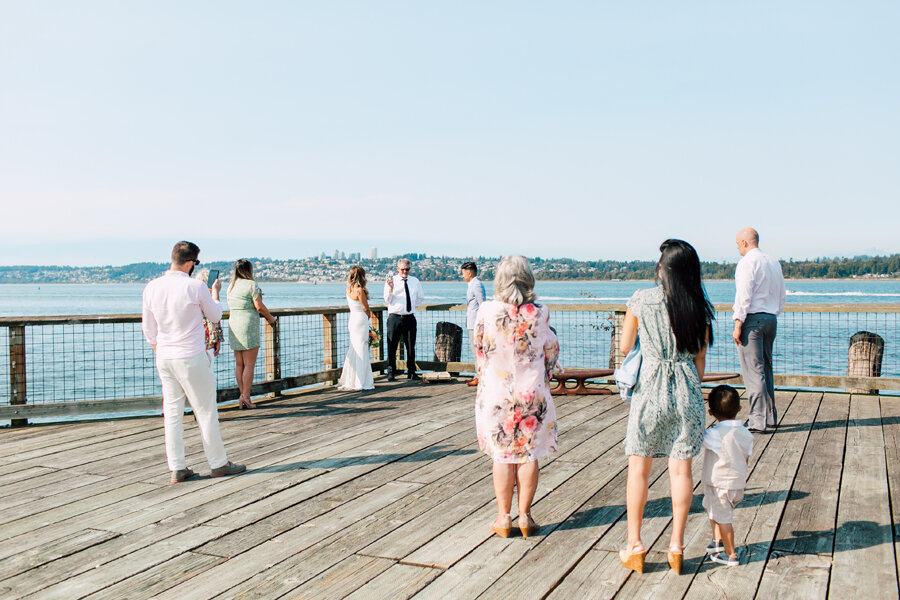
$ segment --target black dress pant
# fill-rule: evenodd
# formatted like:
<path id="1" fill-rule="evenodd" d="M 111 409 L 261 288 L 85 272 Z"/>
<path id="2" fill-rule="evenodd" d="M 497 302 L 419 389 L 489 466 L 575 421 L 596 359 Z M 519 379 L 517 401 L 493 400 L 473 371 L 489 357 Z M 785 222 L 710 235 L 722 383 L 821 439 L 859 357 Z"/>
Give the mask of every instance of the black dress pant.
<path id="1" fill-rule="evenodd" d="M 388 355 L 389 373 L 396 374 L 396 354 L 401 340 L 405 343 L 408 372 L 411 375 L 415 373 L 415 348 L 417 325 L 415 315 L 407 315 L 389 314 L 386 322 L 387 333 Z"/>

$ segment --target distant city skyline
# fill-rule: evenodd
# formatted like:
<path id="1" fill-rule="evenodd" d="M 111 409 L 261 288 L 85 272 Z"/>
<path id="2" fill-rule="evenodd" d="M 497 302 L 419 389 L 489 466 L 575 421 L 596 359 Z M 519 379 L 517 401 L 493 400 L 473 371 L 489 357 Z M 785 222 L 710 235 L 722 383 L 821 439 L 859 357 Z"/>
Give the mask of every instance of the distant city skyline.
<path id="1" fill-rule="evenodd" d="M 513 2 L 408 3 L 395 1 L 273 2 L 260 5 L 210 1 L 130 3 L 103 0 L 0 3 L 0 202 L 6 227 L 0 239 L 0 264 L 101 265 L 163 260 L 177 239 L 195 240 L 208 260 L 257 255 L 291 259 L 335 250 L 392 256 L 413 251 L 440 256 L 523 254 L 529 256 L 624 260 L 655 260 L 660 241 L 673 236 L 691 241 L 705 261 L 738 260 L 733 237 L 745 225 L 760 229 L 763 249 L 776 257 L 802 259 L 900 252 L 900 169 L 900 78 L 889 75 L 900 61 L 900 3 L 875 0 L 849 4 L 812 2 L 707 3 Z"/>

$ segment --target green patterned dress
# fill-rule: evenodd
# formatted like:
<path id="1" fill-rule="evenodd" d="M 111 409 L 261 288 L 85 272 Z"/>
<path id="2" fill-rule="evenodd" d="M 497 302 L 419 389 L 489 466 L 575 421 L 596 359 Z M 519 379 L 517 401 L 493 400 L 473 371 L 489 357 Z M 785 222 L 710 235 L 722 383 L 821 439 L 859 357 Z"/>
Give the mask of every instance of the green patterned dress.
<path id="1" fill-rule="evenodd" d="M 229 327 L 229 343 L 232 350 L 247 350 L 260 347 L 260 316 L 254 305 L 254 300 L 262 295 L 255 281 L 246 279 L 237 279 L 227 292 L 227 301 L 230 312 L 228 321 Z"/>
<path id="2" fill-rule="evenodd" d="M 687 459 L 697 456 L 701 451 L 705 420 L 705 407 L 697 371 L 693 361 L 695 355 L 685 352 L 677 352 L 675 336 L 671 326 L 662 288 L 658 286 L 652 289 L 636 291 L 626 305 L 638 319 L 642 359 L 638 380 L 631 403 L 625 443 L 625 454 L 646 457 L 668 456 L 677 459 Z"/>

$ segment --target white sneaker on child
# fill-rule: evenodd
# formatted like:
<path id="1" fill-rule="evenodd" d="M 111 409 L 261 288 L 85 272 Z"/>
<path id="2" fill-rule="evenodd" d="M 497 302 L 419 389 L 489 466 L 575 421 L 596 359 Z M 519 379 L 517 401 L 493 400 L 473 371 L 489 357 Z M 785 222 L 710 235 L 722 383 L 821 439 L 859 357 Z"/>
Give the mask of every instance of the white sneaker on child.
<path id="1" fill-rule="evenodd" d="M 732 557 L 728 555 L 723 551 L 711 555 L 710 558 L 711 561 L 728 566 L 738 566 L 740 563 L 738 556 Z"/>
<path id="2" fill-rule="evenodd" d="M 706 553 L 710 555 L 715 553 L 724 552 L 724 546 L 721 541 L 713 539 L 706 548 Z"/>

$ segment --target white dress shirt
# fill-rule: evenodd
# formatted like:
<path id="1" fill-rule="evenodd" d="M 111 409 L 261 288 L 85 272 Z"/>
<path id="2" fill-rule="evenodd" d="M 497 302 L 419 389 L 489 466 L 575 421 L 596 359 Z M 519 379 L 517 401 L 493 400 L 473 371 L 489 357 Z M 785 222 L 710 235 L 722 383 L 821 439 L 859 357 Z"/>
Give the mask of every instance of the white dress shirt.
<path id="1" fill-rule="evenodd" d="M 400 275 L 393 276 L 393 290 L 386 282 L 384 286 L 383 298 L 388 307 L 388 314 L 406 315 L 414 313 L 417 306 L 421 305 L 424 301 L 424 294 L 420 283 L 418 279 L 412 276 L 407 276 L 407 282 L 409 289 L 411 305 L 412 311 L 406 311 L 406 294 L 404 286 L 403 279 Z"/>
<path id="2" fill-rule="evenodd" d="M 701 477 L 704 484 L 725 489 L 743 489 L 746 483 L 747 463 L 753 449 L 753 436 L 740 420 L 724 420 L 705 430 L 702 444 L 705 451 Z"/>
<path id="3" fill-rule="evenodd" d="M 777 316 L 784 308 L 786 297 L 786 290 L 781 267 L 778 261 L 761 252 L 757 247 L 746 253 L 738 263 L 735 274 L 736 294 L 733 309 L 733 320 L 746 321 L 747 315 L 753 313 L 769 313 Z"/>
<path id="4" fill-rule="evenodd" d="M 164 275 L 150 282 L 143 291 L 142 329 L 148 342 L 156 346 L 157 358 L 165 360 L 172 359 L 188 358 L 205 351 L 205 333 L 203 321 L 204 316 L 212 323 L 220 322 L 222 314 L 222 306 L 211 298 L 211 294 L 205 283 L 200 280 L 191 278 L 184 271 L 168 270 Z"/>

